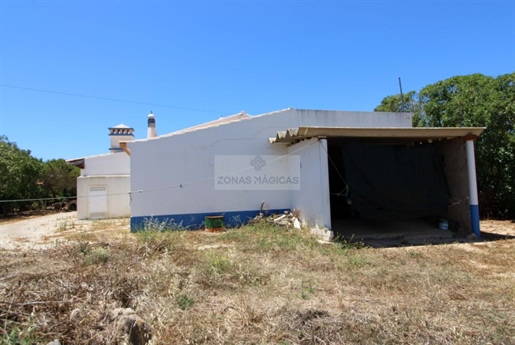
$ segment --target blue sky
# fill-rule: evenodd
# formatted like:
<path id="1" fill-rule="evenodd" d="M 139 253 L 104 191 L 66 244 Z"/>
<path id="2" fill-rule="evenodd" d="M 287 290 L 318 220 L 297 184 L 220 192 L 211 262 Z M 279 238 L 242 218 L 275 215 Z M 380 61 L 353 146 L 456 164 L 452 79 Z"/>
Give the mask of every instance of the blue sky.
<path id="1" fill-rule="evenodd" d="M 155 115 L 159 135 L 243 111 L 255 115 L 289 107 L 298 108 L 372 111 L 386 95 L 398 93 L 398 77 L 402 78 L 404 91 L 419 90 L 426 85 L 457 75 L 477 73 L 493 76 L 515 72 L 515 1 L 210 1 L 18 1 L 0 0 L 0 133 L 41 159 L 80 157 L 108 152 L 109 141 L 107 128 L 122 123 L 134 127 L 138 138 L 146 137 L 146 117 L 151 109 Z M 61 93 L 91 96 L 100 98 L 80 97 Z"/>

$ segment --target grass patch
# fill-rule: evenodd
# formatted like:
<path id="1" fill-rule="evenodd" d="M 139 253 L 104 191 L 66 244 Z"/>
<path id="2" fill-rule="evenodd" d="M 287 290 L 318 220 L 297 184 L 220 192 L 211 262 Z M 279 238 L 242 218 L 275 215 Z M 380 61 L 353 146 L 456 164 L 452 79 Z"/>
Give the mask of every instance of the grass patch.
<path id="1" fill-rule="evenodd" d="M 37 338 L 34 333 L 35 333 L 35 329 L 32 327 L 27 327 L 21 329 L 17 327 L 13 327 L 9 333 L 4 333 L 3 337 L 0 340 L 0 345 L 31 345 L 37 343 Z"/>
<path id="2" fill-rule="evenodd" d="M 45 251 L 3 252 L 0 264 L 0 344 L 44 344 L 57 338 L 64 344 L 111 343 L 106 312 L 117 307 L 129 307 L 150 324 L 154 344 L 194 343 L 199 344 L 472 344 L 511 344 L 515 328 L 515 240 L 482 243 L 402 248 L 373 249 L 353 242 L 320 243 L 305 230 L 290 231 L 264 223 L 253 224 L 213 236 L 202 231 L 165 231 L 160 225 L 132 234 L 125 225 L 110 220 L 92 224 L 93 231 L 78 232 L 75 242 L 67 242 Z"/>
<path id="3" fill-rule="evenodd" d="M 154 228 L 153 228 L 135 233 L 137 239 L 140 246 L 139 249 L 143 254 L 145 256 L 149 256 L 155 254 L 159 254 L 168 253 L 180 246 L 182 241 L 181 237 L 183 234 L 179 232 L 175 231 L 160 231 Z"/>
<path id="4" fill-rule="evenodd" d="M 369 263 L 366 257 L 366 256 L 359 252 L 353 251 L 353 252 L 348 254 L 348 260 L 351 268 L 356 269 L 358 269 L 364 266 Z"/>
<path id="5" fill-rule="evenodd" d="M 283 250 L 281 251 L 293 251 L 301 248 L 318 248 L 321 246 L 317 239 L 310 235 L 307 230 L 302 230 L 288 231 L 285 227 L 275 226 L 265 221 L 261 221 L 235 230 L 230 230 L 222 235 L 221 241 L 237 243 L 240 247 L 247 248 L 251 250 L 259 249 L 262 252 Z"/>
<path id="6" fill-rule="evenodd" d="M 92 265 L 106 263 L 108 260 L 110 255 L 108 250 L 104 248 L 95 248 L 89 252 L 86 257 L 86 262 L 89 264 L 94 264 Z"/>
<path id="7" fill-rule="evenodd" d="M 301 298 L 304 299 L 308 299 L 310 295 L 311 295 L 314 293 L 313 284 L 312 282 L 306 282 L 302 281 L 301 286 Z"/>

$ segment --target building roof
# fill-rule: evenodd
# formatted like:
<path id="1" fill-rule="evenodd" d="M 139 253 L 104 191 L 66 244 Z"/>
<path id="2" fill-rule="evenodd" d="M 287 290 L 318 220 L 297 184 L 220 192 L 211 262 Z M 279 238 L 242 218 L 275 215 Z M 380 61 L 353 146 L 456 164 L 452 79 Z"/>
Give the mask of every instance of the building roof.
<path id="1" fill-rule="evenodd" d="M 248 115 L 243 111 L 239 113 L 229 116 L 220 118 L 215 120 L 191 127 L 183 129 L 173 132 L 152 138 L 144 138 L 135 140 L 130 142 L 136 143 L 139 142 L 143 142 L 151 140 L 183 134 L 200 130 L 238 122 L 243 120 L 247 120 L 252 119 L 269 116 L 273 116 L 278 114 L 295 110 L 299 112 L 317 112 L 332 113 L 336 114 L 341 113 L 372 113 L 372 112 L 354 111 L 326 110 L 304 109 L 290 108 L 283 109 L 253 116 Z M 408 115 L 412 116 L 412 113 L 403 113 L 403 115 Z M 383 114 L 386 112 L 373 112 L 377 114 Z"/>
<path id="2" fill-rule="evenodd" d="M 412 142 L 445 139 L 451 139 L 461 137 L 470 137 L 473 139 L 480 135 L 485 128 L 481 127 L 418 127 L 412 128 L 408 127 L 402 128 L 393 127 L 373 128 L 360 128 L 356 127 L 352 128 L 340 127 L 324 127 L 306 126 L 304 127 L 292 128 L 285 131 L 279 131 L 275 138 L 270 138 L 270 143 L 280 143 L 293 144 L 302 140 L 309 139 L 315 137 L 337 138 L 388 139 L 388 141 L 403 142 Z"/>
<path id="3" fill-rule="evenodd" d="M 168 136 L 186 133 L 198 130 L 217 126 L 226 124 L 240 121 L 246 119 L 253 117 L 245 113 L 245 111 L 241 111 L 240 113 L 225 117 L 222 117 L 216 120 L 215 120 L 191 127 L 163 135 L 164 136 Z"/>
<path id="4" fill-rule="evenodd" d="M 68 164 L 76 166 L 82 169 L 84 169 L 85 165 L 85 160 L 87 159 L 105 156 L 111 156 L 114 154 L 110 152 L 111 153 L 107 153 L 89 156 L 77 158 L 74 158 L 65 160 Z"/>
<path id="5" fill-rule="evenodd" d="M 77 159 L 72 159 L 66 160 L 66 164 L 67 163 L 71 165 L 75 166 L 81 169 L 84 169 L 85 167 L 85 158 L 75 158 Z"/>
<path id="6" fill-rule="evenodd" d="M 108 128 L 111 129 L 111 128 L 114 129 L 133 129 L 133 128 L 128 126 L 124 124 L 119 124 L 119 125 L 112 127 Z"/>
<path id="7" fill-rule="evenodd" d="M 173 132 L 152 138 L 145 138 L 132 141 L 130 142 L 142 142 L 150 140 L 155 140 L 163 137 L 167 137 L 186 133 L 204 129 L 215 127 L 226 124 L 238 122 L 244 120 L 254 118 L 243 111 L 242 111 L 242 112 L 229 116 L 220 118 L 215 120 L 198 125 Z"/>

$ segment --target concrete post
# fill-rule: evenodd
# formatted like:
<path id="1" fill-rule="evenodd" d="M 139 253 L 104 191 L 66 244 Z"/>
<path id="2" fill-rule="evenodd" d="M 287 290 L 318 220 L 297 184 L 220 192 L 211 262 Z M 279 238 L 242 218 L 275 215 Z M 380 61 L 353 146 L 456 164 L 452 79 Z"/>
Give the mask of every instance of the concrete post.
<path id="1" fill-rule="evenodd" d="M 467 159 L 468 167 L 469 189 L 469 198 L 470 212 L 472 232 L 476 235 L 477 239 L 481 237 L 480 228 L 479 214 L 478 197 L 477 185 L 476 172 L 475 162 L 474 145 L 474 141 L 467 138 L 466 143 Z"/>

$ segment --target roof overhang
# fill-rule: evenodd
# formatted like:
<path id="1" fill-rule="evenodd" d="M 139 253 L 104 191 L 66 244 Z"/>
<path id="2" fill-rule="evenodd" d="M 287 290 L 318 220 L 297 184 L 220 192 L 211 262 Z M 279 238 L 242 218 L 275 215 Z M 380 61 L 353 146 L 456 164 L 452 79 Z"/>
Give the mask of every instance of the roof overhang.
<path id="1" fill-rule="evenodd" d="M 81 169 L 84 169 L 85 167 L 85 159 L 83 158 L 80 158 L 76 159 L 66 160 L 66 164 L 67 163 L 71 165 L 75 166 Z"/>
<path id="2" fill-rule="evenodd" d="M 278 132 L 276 138 L 270 138 L 270 143 L 294 144 L 300 141 L 316 137 L 335 138 L 364 139 L 374 140 L 381 139 L 385 141 L 402 143 L 409 142 L 415 142 L 431 140 L 445 140 L 459 138 L 465 138 L 468 140 L 474 140 L 484 131 L 485 127 L 417 127 L 413 128 L 409 127 L 391 127 L 369 128 L 355 127 L 351 128 L 345 127 L 325 127 L 303 126 L 302 127 L 294 128 Z"/>

